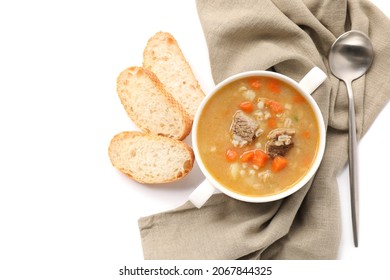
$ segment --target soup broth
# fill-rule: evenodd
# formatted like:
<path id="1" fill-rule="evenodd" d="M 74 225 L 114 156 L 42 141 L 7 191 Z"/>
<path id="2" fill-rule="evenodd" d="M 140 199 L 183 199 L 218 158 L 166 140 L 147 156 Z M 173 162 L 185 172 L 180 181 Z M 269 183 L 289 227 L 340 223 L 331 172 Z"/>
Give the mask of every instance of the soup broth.
<path id="1" fill-rule="evenodd" d="M 222 88 L 212 96 L 201 112 L 196 135 L 200 157 L 210 174 L 221 184 L 232 191 L 247 196 L 264 196 L 276 194 L 294 186 L 309 170 L 315 159 L 319 144 L 319 127 L 315 114 L 307 101 L 296 89 L 282 81 L 274 78 L 262 76 L 239 79 Z"/>

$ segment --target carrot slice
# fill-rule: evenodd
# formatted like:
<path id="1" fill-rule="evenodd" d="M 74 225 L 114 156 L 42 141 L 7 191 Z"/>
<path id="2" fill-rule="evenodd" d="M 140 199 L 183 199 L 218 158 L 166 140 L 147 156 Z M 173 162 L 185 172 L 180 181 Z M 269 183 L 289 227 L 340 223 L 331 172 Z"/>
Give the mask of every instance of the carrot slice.
<path id="1" fill-rule="evenodd" d="M 238 155 L 238 154 L 235 150 L 231 149 L 228 149 L 226 152 L 226 160 L 229 162 L 234 162 L 236 159 Z"/>
<path id="2" fill-rule="evenodd" d="M 288 160 L 285 158 L 281 156 L 278 156 L 274 158 L 272 162 L 272 166 L 271 167 L 273 172 L 278 172 L 285 168 L 288 164 Z"/>
<path id="3" fill-rule="evenodd" d="M 240 156 L 240 160 L 244 162 L 247 162 L 251 160 L 254 156 L 254 151 L 252 150 L 245 152 Z"/>
<path id="4" fill-rule="evenodd" d="M 281 91 L 281 89 L 280 84 L 278 80 L 273 79 L 271 80 L 270 80 L 268 84 L 268 88 L 271 92 L 275 94 L 279 94 Z"/>
<path id="5" fill-rule="evenodd" d="M 255 78 L 250 78 L 248 81 L 250 87 L 255 90 L 258 90 L 261 86 L 262 85 L 259 79 Z"/>
<path id="6" fill-rule="evenodd" d="M 274 118 L 270 118 L 267 123 L 268 127 L 272 129 L 275 128 L 276 128 L 277 124 L 276 119 Z"/>
<path id="7" fill-rule="evenodd" d="M 256 149 L 254 152 L 254 156 L 251 162 L 259 167 L 264 167 L 266 164 L 268 159 L 268 155 L 266 153 L 259 149 Z"/>
<path id="8" fill-rule="evenodd" d="M 302 133 L 304 138 L 306 139 L 310 139 L 310 135 L 311 135 L 309 130 L 304 130 L 306 131 L 302 131 L 304 132 Z"/>
<path id="9" fill-rule="evenodd" d="M 295 94 L 293 97 L 293 102 L 296 103 L 303 103 L 305 101 L 304 97 L 299 94 Z"/>
<path id="10" fill-rule="evenodd" d="M 279 103 L 279 102 L 272 100 L 267 100 L 266 104 L 270 109 L 272 112 L 276 113 L 280 113 L 284 112 L 284 106 Z"/>
<path id="11" fill-rule="evenodd" d="M 245 112 L 247 113 L 251 113 L 254 109 L 254 104 L 252 102 L 248 101 L 243 101 L 245 102 L 240 103 L 239 107 Z"/>

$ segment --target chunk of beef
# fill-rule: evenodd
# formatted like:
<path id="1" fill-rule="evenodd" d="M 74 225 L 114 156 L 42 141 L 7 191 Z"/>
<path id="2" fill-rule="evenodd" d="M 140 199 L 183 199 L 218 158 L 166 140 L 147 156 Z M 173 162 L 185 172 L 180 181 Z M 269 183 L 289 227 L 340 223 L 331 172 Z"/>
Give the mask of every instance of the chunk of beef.
<path id="1" fill-rule="evenodd" d="M 234 146 L 238 147 L 242 147 L 251 142 L 258 136 L 260 132 L 258 129 L 258 123 L 251 117 L 247 115 L 242 111 L 238 110 L 234 115 L 230 130 L 232 137 L 232 142 Z"/>
<path id="2" fill-rule="evenodd" d="M 268 135 L 267 138 L 268 140 L 265 147 L 266 151 L 269 156 L 269 157 L 274 158 L 277 156 L 285 156 L 290 149 L 294 146 L 293 137 L 296 133 L 294 129 L 280 128 L 272 130 Z"/>

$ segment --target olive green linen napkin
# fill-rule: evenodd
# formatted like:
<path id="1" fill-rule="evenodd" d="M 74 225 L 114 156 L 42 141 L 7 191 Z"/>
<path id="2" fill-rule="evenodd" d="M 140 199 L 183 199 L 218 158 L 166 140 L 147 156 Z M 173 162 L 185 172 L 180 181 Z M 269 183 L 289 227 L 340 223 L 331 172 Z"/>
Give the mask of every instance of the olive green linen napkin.
<path id="1" fill-rule="evenodd" d="M 345 85 L 330 73 L 327 56 L 331 45 L 340 34 L 351 29 L 361 30 L 372 39 L 375 52 L 374 62 L 368 73 L 353 83 L 357 116 L 358 138 L 362 137 L 390 97 L 390 82 L 388 78 L 390 71 L 390 20 L 368 0 L 243 0 L 239 1 L 213 0 L 197 0 L 198 12 L 208 45 L 213 77 L 216 83 L 231 75 L 245 70 L 268 69 L 283 73 L 298 81 L 314 66 L 320 67 L 330 77 L 312 94 L 323 114 L 327 127 L 327 144 L 324 159 L 315 177 L 298 192 L 283 200 L 261 204 L 254 204 L 237 201 L 222 194 L 213 195 L 203 208 L 197 209 L 189 202 L 171 211 L 141 218 L 139 224 L 145 259 L 337 259 L 341 229 L 339 196 L 336 176 L 347 160 L 348 140 L 348 103 Z"/>

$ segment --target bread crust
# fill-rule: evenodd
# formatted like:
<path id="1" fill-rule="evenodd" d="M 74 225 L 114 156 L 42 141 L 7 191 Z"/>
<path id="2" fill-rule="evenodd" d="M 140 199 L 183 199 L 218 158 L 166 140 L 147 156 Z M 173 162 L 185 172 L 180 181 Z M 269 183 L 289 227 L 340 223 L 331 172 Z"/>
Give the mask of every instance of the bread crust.
<path id="1" fill-rule="evenodd" d="M 192 170 L 195 160 L 193 149 L 187 143 L 180 141 L 188 136 L 191 131 L 194 116 L 201 101 L 205 96 L 189 64 L 185 58 L 176 40 L 169 32 L 158 32 L 149 39 L 143 54 L 143 66 L 131 66 L 121 72 L 116 80 L 116 89 L 122 105 L 130 118 L 141 131 L 125 131 L 117 134 L 112 138 L 108 150 L 108 154 L 112 164 L 118 170 L 137 182 L 145 184 L 157 184 L 174 182 L 184 177 Z"/>
<path id="2" fill-rule="evenodd" d="M 128 115 L 132 120 L 142 131 L 165 136 L 181 140 L 185 138 L 191 132 L 192 120 L 182 106 L 175 100 L 171 94 L 167 92 L 164 86 L 154 73 L 142 67 L 136 66 L 131 66 L 121 72 L 117 79 L 117 92 L 121 102 L 125 109 Z M 179 123 L 171 123 L 166 126 L 166 128 L 171 127 L 179 127 L 182 129 L 176 133 L 173 133 L 167 129 L 154 125 L 152 115 L 146 122 L 140 120 L 140 114 L 134 110 L 136 104 L 137 98 L 141 98 L 146 94 L 145 89 L 141 86 L 133 85 L 131 79 L 137 79 L 139 85 L 143 80 L 144 83 L 151 82 L 154 88 L 154 93 L 161 96 L 166 106 L 169 107 L 173 114 L 178 114 L 180 117 Z M 143 113 L 156 108 L 148 108 L 148 99 L 143 104 Z"/>
<path id="3" fill-rule="evenodd" d="M 167 32 L 160 31 L 151 37 L 149 39 L 143 53 L 143 67 L 153 72 L 166 87 L 172 96 L 181 104 L 188 114 L 192 121 L 193 120 L 198 107 L 205 95 L 200 86 L 199 83 L 194 74 L 179 45 L 173 35 Z M 179 57 L 179 65 L 172 65 L 173 61 L 173 57 Z M 162 47 L 165 42 L 166 46 L 166 50 Z"/>
<path id="4" fill-rule="evenodd" d="M 194 153 L 191 147 L 184 142 L 179 140 L 157 135 L 135 131 L 126 131 L 116 134 L 111 141 L 108 150 L 108 154 L 112 164 L 117 169 L 131 178 L 141 183 L 152 184 L 167 183 L 176 181 L 184 177 L 192 170 L 195 159 Z M 163 179 L 156 175 L 162 172 L 161 170 L 162 166 L 157 166 L 146 175 L 135 171 L 128 167 L 132 161 L 138 161 L 133 163 L 136 165 L 140 165 L 144 163 L 141 161 L 150 161 L 150 157 L 138 158 L 136 154 L 132 157 L 128 150 L 137 147 L 137 142 L 148 146 L 160 144 L 163 147 L 172 147 L 172 149 L 177 148 L 181 150 L 185 155 L 186 161 L 182 163 L 184 167 L 179 172 L 173 173 Z M 150 148 L 146 152 L 155 153 L 154 149 Z M 169 160 L 164 158 L 162 162 Z M 158 154 L 158 156 L 164 156 L 159 154 Z M 125 154 L 127 157 L 123 158 Z"/>

